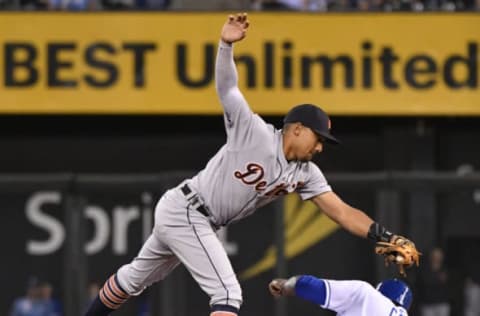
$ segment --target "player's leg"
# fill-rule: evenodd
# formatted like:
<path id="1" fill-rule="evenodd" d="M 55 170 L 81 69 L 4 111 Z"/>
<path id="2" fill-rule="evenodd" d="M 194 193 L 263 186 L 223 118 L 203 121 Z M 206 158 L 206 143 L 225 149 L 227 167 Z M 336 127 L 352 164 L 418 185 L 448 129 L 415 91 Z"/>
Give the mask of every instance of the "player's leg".
<path id="1" fill-rule="evenodd" d="M 168 247 L 161 242 L 158 237 L 152 234 L 143 245 L 137 257 L 130 263 L 123 266 L 105 282 L 104 286 L 100 289 L 99 293 L 86 312 L 85 316 L 105 316 L 117 309 L 123 304 L 132 296 L 139 295 L 147 287 L 153 283 L 162 279 L 167 275 L 179 264 L 179 260 L 169 251 Z"/>
<path id="2" fill-rule="evenodd" d="M 104 285 L 100 290 L 96 297 L 90 305 L 85 315 L 88 316 L 100 316 L 107 315 L 111 312 L 116 309 L 122 304 L 127 301 L 129 297 L 128 293 L 121 288 L 118 283 L 118 277 L 114 274 L 106 281 Z"/>
<path id="3" fill-rule="evenodd" d="M 242 302 L 242 295 L 240 286 L 224 248 L 208 221 L 203 215 L 195 211 L 191 211 L 187 213 L 191 225 L 179 228 L 177 227 L 167 229 L 165 239 L 169 246 L 173 252 L 185 266 L 202 289 L 205 292 L 210 296 L 211 316 L 227 316 L 237 315 Z"/>

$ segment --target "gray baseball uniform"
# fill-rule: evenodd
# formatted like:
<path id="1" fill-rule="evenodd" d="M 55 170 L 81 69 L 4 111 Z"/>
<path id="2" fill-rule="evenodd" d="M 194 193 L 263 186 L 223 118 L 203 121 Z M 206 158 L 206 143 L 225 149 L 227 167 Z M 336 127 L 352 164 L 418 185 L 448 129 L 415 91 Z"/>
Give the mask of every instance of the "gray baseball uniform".
<path id="1" fill-rule="evenodd" d="M 216 87 L 223 108 L 227 139 L 226 143 L 197 175 L 165 193 L 156 206 L 153 232 L 140 251 L 139 255 L 130 263 L 120 268 L 118 272 L 118 280 L 123 289 L 132 295 L 138 295 L 147 286 L 162 279 L 180 263 L 184 264 L 201 287 L 211 298 L 210 304 L 224 304 L 239 308 L 242 302 L 241 289 L 224 248 L 215 233 L 216 228 L 226 225 L 252 214 L 255 210 L 282 195 L 296 191 L 305 200 L 332 190 L 320 170 L 313 162 L 287 161 L 283 152 L 282 133 L 253 113 L 237 86 L 237 74 L 233 58 L 233 47 L 220 41 L 216 64 Z"/>

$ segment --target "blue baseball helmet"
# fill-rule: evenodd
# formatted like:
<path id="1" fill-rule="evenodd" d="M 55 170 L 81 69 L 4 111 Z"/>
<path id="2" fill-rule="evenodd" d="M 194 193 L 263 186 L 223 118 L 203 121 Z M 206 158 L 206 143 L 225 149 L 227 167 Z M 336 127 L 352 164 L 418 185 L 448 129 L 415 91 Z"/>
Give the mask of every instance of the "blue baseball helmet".
<path id="1" fill-rule="evenodd" d="M 377 285 L 376 289 L 395 303 L 403 307 L 407 310 L 410 308 L 412 301 L 413 297 L 412 292 L 406 283 L 398 279 L 389 279 L 381 282 Z"/>

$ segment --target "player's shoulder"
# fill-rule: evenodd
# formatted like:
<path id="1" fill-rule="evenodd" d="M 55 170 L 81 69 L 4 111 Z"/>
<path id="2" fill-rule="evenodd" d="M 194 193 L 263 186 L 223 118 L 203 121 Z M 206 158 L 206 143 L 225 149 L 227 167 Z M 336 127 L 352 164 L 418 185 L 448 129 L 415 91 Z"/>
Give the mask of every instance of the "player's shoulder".
<path id="1" fill-rule="evenodd" d="M 369 312 L 368 315 L 378 315 L 401 316 L 408 316 L 407 312 L 404 308 L 400 306 L 396 306 L 390 299 L 385 296 L 380 292 L 372 285 L 366 281 L 358 280 L 354 280 L 346 282 L 352 294 L 355 293 L 355 297 L 366 304 L 366 307 Z"/>
<path id="2" fill-rule="evenodd" d="M 259 133 L 263 134 L 258 136 L 267 137 L 274 137 L 274 136 L 278 130 L 279 129 L 276 129 L 274 125 L 265 121 L 260 115 L 256 114 L 253 115 L 252 125 L 251 127 L 257 132 L 255 133 Z"/>
<path id="3" fill-rule="evenodd" d="M 367 295 L 371 294 L 372 293 L 378 293 L 378 291 L 369 283 L 365 281 L 361 280 L 355 280 L 353 281 L 352 282 L 352 287 L 356 286 L 359 290 L 359 291 L 363 292 Z"/>

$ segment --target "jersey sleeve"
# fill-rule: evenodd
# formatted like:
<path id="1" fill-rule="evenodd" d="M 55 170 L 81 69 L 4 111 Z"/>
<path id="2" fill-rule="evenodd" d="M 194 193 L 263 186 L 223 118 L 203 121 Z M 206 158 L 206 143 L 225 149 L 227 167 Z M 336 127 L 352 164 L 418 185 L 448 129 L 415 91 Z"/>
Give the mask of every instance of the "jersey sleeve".
<path id="1" fill-rule="evenodd" d="M 370 292 L 376 291 L 371 285 L 363 281 L 351 280 L 353 281 L 341 281 L 324 279 L 326 287 L 326 294 L 325 303 L 319 306 L 327 309 L 332 310 L 338 313 L 351 309 L 355 305 L 363 305 Z"/>
<path id="2" fill-rule="evenodd" d="M 243 146 L 249 142 L 254 141 L 253 133 L 254 129 L 260 125 L 266 125 L 263 120 L 252 112 L 246 100 L 238 87 L 238 76 L 233 57 L 233 46 L 220 41 L 215 66 L 215 76 L 216 90 L 224 111 L 224 120 L 227 137 L 227 146 L 231 149 L 235 149 Z"/>
<path id="3" fill-rule="evenodd" d="M 302 199 L 303 200 L 307 200 L 313 197 L 323 193 L 332 191 L 331 187 L 328 183 L 325 177 L 322 172 L 317 165 L 312 162 L 308 162 L 304 167 L 304 171 L 306 176 L 306 181 L 296 190 Z"/>

